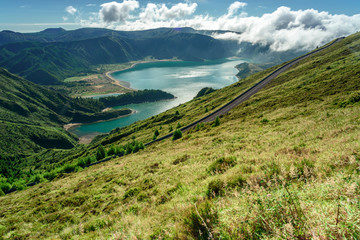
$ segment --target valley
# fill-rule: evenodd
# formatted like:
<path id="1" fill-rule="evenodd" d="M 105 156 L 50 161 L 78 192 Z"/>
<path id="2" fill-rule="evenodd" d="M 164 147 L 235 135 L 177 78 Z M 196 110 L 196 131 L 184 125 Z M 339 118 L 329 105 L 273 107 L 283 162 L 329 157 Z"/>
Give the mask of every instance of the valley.
<path id="1" fill-rule="evenodd" d="M 29 160 L 27 166 L 41 183 L 30 188 L 1 197 L 0 214 L 0 233 L 6 238 L 70 238 L 87 239 L 91 238 L 196 239 L 206 239 L 210 236 L 217 239 L 333 238 L 357 239 L 359 235 L 360 168 L 359 161 L 359 70 L 360 35 L 356 33 L 336 43 L 326 49 L 298 62 L 277 76 L 261 90 L 249 99 L 219 118 L 218 123 L 212 122 L 200 124 L 182 134 L 180 138 L 163 140 L 107 162 L 83 169 L 82 160 L 96 157 L 102 147 L 109 157 L 118 148 L 130 143 L 148 143 L 155 137 L 160 138 L 209 114 L 247 90 L 269 74 L 287 63 L 264 70 L 213 92 L 187 102 L 147 119 L 137 121 L 128 126 L 112 130 L 109 134 L 98 137 L 89 146 L 80 146 L 64 151 L 46 151 Z M 138 70 L 119 74 L 138 74 Z M 42 161 L 36 168 L 32 167 L 36 161 Z"/>
<path id="2" fill-rule="evenodd" d="M 234 66 L 238 63 L 244 60 L 225 60 L 209 61 L 201 63 L 195 62 L 164 61 L 143 63 L 125 71 L 120 71 L 112 73 L 113 78 L 129 83 L 130 87 L 137 89 L 159 89 L 172 94 L 177 97 L 175 99 L 158 102 L 147 102 L 139 104 L 132 104 L 119 107 L 134 109 L 136 113 L 116 120 L 84 125 L 70 129 L 71 132 L 84 139 L 90 139 L 86 136 L 94 136 L 94 131 L 98 134 L 108 133 L 113 129 L 127 126 L 134 122 L 148 118 L 163 112 L 193 99 L 200 90 L 205 87 L 211 87 L 218 89 L 231 84 L 237 81 L 235 75 L 237 71 Z"/>

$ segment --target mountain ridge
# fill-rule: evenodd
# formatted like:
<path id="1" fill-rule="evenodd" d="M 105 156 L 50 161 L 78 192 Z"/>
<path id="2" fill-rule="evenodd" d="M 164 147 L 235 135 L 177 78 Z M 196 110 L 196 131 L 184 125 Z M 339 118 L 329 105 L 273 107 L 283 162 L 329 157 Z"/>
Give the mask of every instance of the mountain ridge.
<path id="1" fill-rule="evenodd" d="M 230 56 L 230 52 L 226 49 L 220 41 L 207 36 L 195 33 L 176 33 L 167 31 L 164 35 L 159 36 L 152 30 L 149 34 L 153 33 L 156 36 L 130 38 L 105 34 L 93 38 L 89 37 L 85 39 L 66 41 L 58 41 L 48 42 L 44 41 L 34 42 L 19 42 L 9 43 L 0 47 L 0 65 L 8 69 L 13 72 L 22 76 L 33 82 L 44 85 L 51 85 L 62 84 L 62 80 L 68 77 L 78 75 L 84 72 L 89 72 L 89 67 L 94 65 L 103 64 L 123 63 L 143 59 L 150 56 L 159 59 L 165 59 L 178 58 L 184 60 L 199 61 L 223 58 Z M 97 29 L 101 31 L 115 33 L 109 30 Z M 88 29 L 80 29 L 80 31 L 91 31 Z"/>

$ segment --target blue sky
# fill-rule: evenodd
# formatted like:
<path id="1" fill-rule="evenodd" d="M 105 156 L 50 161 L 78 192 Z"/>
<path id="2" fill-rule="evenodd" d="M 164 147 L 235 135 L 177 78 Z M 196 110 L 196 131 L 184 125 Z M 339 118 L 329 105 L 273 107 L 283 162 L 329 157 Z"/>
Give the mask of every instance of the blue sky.
<path id="1" fill-rule="evenodd" d="M 139 30 L 163 27 L 191 27 L 195 29 L 218 30 L 228 30 L 234 32 L 223 34 L 214 34 L 213 38 L 233 40 L 240 42 L 249 42 L 254 44 L 269 45 L 273 51 L 302 50 L 310 50 L 337 37 L 349 35 L 360 30 L 360 0 L 344 0 L 340 1 L 330 0 L 246 0 L 242 1 L 226 0 L 121 0 L 114 1 L 94 0 L 0 0 L 1 5 L 0 12 L 0 30 L 9 30 L 21 32 L 33 32 L 55 27 L 60 27 L 69 30 L 85 27 L 107 28 L 117 30 Z"/>
<path id="2" fill-rule="evenodd" d="M 98 13 L 100 9 L 100 5 L 112 1 L 90 0 L 60 0 L 0 0 L 1 5 L 0 12 L 0 31 L 5 29 L 24 32 L 38 31 L 48 27 L 62 27 L 66 29 L 73 29 L 86 26 L 79 23 L 82 19 L 88 19 L 91 13 Z M 245 10 L 248 16 L 260 16 L 266 13 L 271 13 L 281 6 L 286 6 L 294 10 L 314 9 L 320 11 L 325 11 L 331 14 L 343 14 L 351 16 L 360 13 L 360 1 L 356 0 L 344 0 L 340 1 L 330 0 L 300 0 L 249 0 L 243 2 L 247 3 Z M 138 0 L 139 4 L 139 8 L 134 12 L 139 12 L 141 8 L 145 8 L 148 3 L 165 4 L 168 8 L 181 2 L 186 3 L 197 3 L 195 15 L 208 15 L 214 17 L 218 17 L 226 13 L 228 8 L 234 1 L 224 0 L 195 0 L 191 1 L 165 0 Z M 68 14 L 65 9 L 69 6 L 73 6 L 77 10 L 76 15 Z M 120 4 L 122 0 L 117 0 Z"/>

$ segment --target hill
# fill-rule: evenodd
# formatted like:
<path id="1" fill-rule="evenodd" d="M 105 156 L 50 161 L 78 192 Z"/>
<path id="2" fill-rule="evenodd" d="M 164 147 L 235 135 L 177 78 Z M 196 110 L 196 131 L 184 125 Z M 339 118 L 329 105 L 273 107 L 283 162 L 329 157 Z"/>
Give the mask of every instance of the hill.
<path id="1" fill-rule="evenodd" d="M 73 99 L 35 84 L 22 78 L 12 74 L 0 67 L 0 143 L 0 159 L 29 156 L 35 152 L 50 148 L 68 149 L 75 147 L 77 138 L 71 135 L 63 129 L 63 125 L 72 122 L 78 123 L 101 120 L 118 117 L 119 115 L 128 114 L 120 111 L 100 112 L 106 106 L 101 101 L 90 99 Z"/>
<path id="2" fill-rule="evenodd" d="M 272 65 L 285 61 L 301 54 L 300 52 L 272 52 L 269 47 L 258 44 L 252 44 L 247 42 L 239 43 L 235 41 L 217 39 L 213 38 L 214 34 L 223 33 L 227 31 L 203 31 L 190 28 L 163 28 L 140 31 L 119 31 L 97 28 L 85 28 L 69 31 L 59 28 L 45 30 L 37 33 L 18 33 L 10 31 L 0 31 L 0 66 L 33 82 L 43 85 L 62 85 L 65 78 L 97 72 L 96 66 L 106 64 L 116 64 L 145 59 L 150 57 L 157 59 L 170 59 L 175 58 L 187 61 L 201 61 L 218 59 L 235 56 L 253 60 L 260 63 L 272 63 Z"/>
<path id="3" fill-rule="evenodd" d="M 65 78 L 83 74 L 84 72 L 88 73 L 91 65 L 122 63 L 143 59 L 150 56 L 157 59 L 168 59 L 175 58 L 192 61 L 200 61 L 224 58 L 232 55 L 230 50 L 225 47 L 221 41 L 205 35 L 194 33 L 190 33 L 166 29 L 159 29 L 137 32 L 120 32 L 103 29 L 81 29 L 74 31 L 53 30 L 49 29 L 39 33 L 31 34 L 23 34 L 4 31 L 0 33 L 0 38 L 13 40 L 4 40 L 3 43 L 8 43 L 0 46 L 0 65 L 12 72 L 20 75 L 33 82 L 44 85 L 52 85 L 61 84 Z"/>
<path id="4" fill-rule="evenodd" d="M 180 139 L 161 141 L 135 153 L 70 174 L 63 173 L 51 182 L 45 182 L 26 190 L 1 197 L 0 214 L 0 232 L 4 238 L 70 238 L 87 239 L 91 238 L 198 239 L 277 239 L 281 238 L 296 239 L 359 239 L 360 225 L 360 186 L 359 101 L 360 33 L 346 38 L 327 49 L 297 64 L 276 78 L 264 89 L 220 119 L 219 124 L 204 124 L 184 133 Z M 159 115 L 118 130 L 90 146 L 81 157 L 93 156 L 101 143 L 106 150 L 135 140 L 145 142 L 152 140 L 156 129 L 161 137 L 179 125 L 186 125 L 224 104 L 260 80 L 277 67 L 272 67 L 229 86 L 193 100 Z"/>

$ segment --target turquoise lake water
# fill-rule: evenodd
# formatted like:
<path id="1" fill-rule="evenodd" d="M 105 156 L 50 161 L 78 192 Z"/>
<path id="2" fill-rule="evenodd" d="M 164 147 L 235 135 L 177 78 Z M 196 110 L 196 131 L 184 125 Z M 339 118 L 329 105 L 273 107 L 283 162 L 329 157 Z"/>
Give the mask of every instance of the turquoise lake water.
<path id="1" fill-rule="evenodd" d="M 131 88 L 138 89 L 159 89 L 171 93 L 177 97 L 177 99 L 149 103 L 133 104 L 117 107 L 114 108 L 129 108 L 137 111 L 137 113 L 118 119 L 102 122 L 82 125 L 77 127 L 71 128 L 70 131 L 80 137 L 90 135 L 107 133 L 116 128 L 129 125 L 137 121 L 145 119 L 160 113 L 193 99 L 200 90 L 205 87 L 210 87 L 218 89 L 231 84 L 238 80 L 235 76 L 238 71 L 233 67 L 245 61 L 241 60 L 219 60 L 217 61 L 209 61 L 204 63 L 194 62 L 159 62 L 139 64 L 133 68 L 124 71 L 112 73 L 112 76 L 119 80 L 129 82 Z"/>

